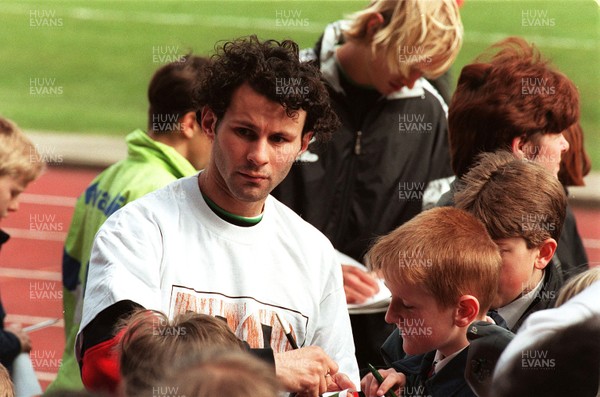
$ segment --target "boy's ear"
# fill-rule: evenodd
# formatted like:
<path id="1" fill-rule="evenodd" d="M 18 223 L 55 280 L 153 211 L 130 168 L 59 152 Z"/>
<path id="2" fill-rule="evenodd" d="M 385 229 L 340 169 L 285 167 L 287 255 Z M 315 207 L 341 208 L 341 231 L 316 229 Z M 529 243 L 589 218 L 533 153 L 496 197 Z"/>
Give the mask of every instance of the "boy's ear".
<path id="1" fill-rule="evenodd" d="M 196 123 L 196 115 L 194 111 L 191 111 L 184 114 L 179 120 L 181 124 L 180 132 L 182 133 L 185 138 L 189 139 L 193 138 L 194 134 L 194 127 Z"/>
<path id="2" fill-rule="evenodd" d="M 382 14 L 378 12 L 373 12 L 369 17 L 367 23 L 366 29 L 367 39 L 370 41 L 373 37 L 384 24 L 384 19 Z"/>
<path id="3" fill-rule="evenodd" d="M 541 244 L 538 248 L 539 252 L 535 260 L 534 265 L 535 269 L 544 269 L 551 260 L 556 250 L 557 246 L 557 242 L 552 238 L 546 238 Z"/>
<path id="4" fill-rule="evenodd" d="M 466 327 L 478 318 L 480 306 L 477 298 L 471 295 L 464 295 L 459 298 L 459 301 L 454 320 L 455 325 L 459 327 Z"/>

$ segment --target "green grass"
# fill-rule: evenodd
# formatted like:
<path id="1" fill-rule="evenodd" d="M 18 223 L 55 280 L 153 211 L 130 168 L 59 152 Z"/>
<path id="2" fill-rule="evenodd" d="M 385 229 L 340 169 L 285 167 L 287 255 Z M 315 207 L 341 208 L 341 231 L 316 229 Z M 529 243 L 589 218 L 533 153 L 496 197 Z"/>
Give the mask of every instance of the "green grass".
<path id="1" fill-rule="evenodd" d="M 153 48 L 168 49 L 178 56 L 192 50 L 196 54 L 210 54 L 217 41 L 254 33 L 263 38 L 293 38 L 303 47 L 312 46 L 326 24 L 366 5 L 368 0 L 280 1 L 57 1 L 17 1 L 5 0 L 0 3 L 0 37 L 4 38 L 0 51 L 2 70 L 0 74 L 0 114 L 15 120 L 26 129 L 123 135 L 135 128 L 145 125 L 147 108 L 146 91 L 150 75 L 162 64 L 153 60 Z M 510 35 L 520 35 L 537 43 L 543 54 L 577 83 L 582 99 L 582 123 L 586 133 L 586 146 L 596 167 L 600 166 L 600 76 L 599 13 L 598 5 L 594 0 L 548 1 L 488 1 L 466 0 L 461 12 L 465 28 L 465 42 L 453 70 L 456 78 L 463 65 L 471 61 L 497 39 Z M 55 78 L 54 87 L 62 87 L 62 94 L 30 95 L 30 78 Z M 552 22 L 552 27 L 523 26 L 523 11 L 536 11 L 545 14 L 541 22 Z M 298 27 L 284 27 L 278 13 L 293 14 Z M 45 20 L 58 26 L 35 26 L 37 16 L 44 11 L 53 14 Z"/>

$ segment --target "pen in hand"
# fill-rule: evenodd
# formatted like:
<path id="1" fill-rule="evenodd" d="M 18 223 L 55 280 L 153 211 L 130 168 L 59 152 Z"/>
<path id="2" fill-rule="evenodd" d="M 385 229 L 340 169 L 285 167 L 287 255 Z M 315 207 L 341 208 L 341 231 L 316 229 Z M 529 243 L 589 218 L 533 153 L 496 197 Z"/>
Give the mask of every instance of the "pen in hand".
<path id="1" fill-rule="evenodd" d="M 369 371 L 370 371 L 372 375 L 373 375 L 380 385 L 384 380 L 384 379 L 377 369 L 372 365 L 368 364 Z M 396 393 L 390 389 L 383 395 L 386 397 L 397 397 Z"/>
<path id="2" fill-rule="evenodd" d="M 288 329 L 284 324 L 282 320 L 278 314 L 276 312 L 276 317 L 283 330 L 286 337 L 291 346 L 294 350 L 299 348 L 291 332 L 291 327 Z"/>

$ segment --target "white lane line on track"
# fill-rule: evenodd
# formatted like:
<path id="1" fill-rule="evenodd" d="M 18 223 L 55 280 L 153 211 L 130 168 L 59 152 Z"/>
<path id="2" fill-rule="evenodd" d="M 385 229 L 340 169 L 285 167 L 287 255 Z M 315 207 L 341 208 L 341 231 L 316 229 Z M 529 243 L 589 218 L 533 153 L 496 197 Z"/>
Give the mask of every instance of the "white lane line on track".
<path id="1" fill-rule="evenodd" d="M 48 372 L 35 371 L 36 376 L 38 380 L 50 382 L 57 378 L 57 372 L 52 373 Z"/>
<path id="2" fill-rule="evenodd" d="M 60 272 L 56 272 L 39 270 L 30 270 L 26 269 L 14 268 L 0 267 L 0 277 L 27 279 L 62 282 L 62 276 Z"/>
<path id="3" fill-rule="evenodd" d="M 13 228 L 4 228 L 3 230 L 11 236 L 11 238 L 17 238 L 34 240 L 53 241 L 58 241 L 63 242 L 66 240 L 67 232 L 47 231 L 42 231 L 25 229 Z"/>
<path id="4" fill-rule="evenodd" d="M 582 240 L 584 247 L 594 249 L 600 249 L 600 239 L 588 239 L 584 238 Z"/>
<path id="5" fill-rule="evenodd" d="M 70 207 L 74 207 L 76 203 L 77 199 L 72 197 L 64 196 L 23 193 L 19 196 L 19 200 L 21 203 L 34 204 Z"/>
<path id="6" fill-rule="evenodd" d="M 28 325 L 36 324 L 45 321 L 56 318 L 57 317 L 45 317 L 39 316 L 23 315 L 19 314 L 9 313 L 4 320 L 8 323 L 16 323 Z M 53 327 L 64 328 L 64 320 L 61 318 L 58 322 L 54 324 L 48 327 Z M 36 332 L 41 332 L 39 331 L 33 331 Z"/>

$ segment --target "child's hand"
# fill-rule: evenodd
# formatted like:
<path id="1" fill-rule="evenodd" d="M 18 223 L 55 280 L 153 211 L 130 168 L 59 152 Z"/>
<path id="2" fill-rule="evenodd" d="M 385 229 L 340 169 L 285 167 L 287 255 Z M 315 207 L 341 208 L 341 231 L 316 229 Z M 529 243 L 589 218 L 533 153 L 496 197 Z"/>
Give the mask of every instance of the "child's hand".
<path id="1" fill-rule="evenodd" d="M 16 324 L 11 324 L 5 327 L 5 331 L 12 333 L 17 337 L 20 343 L 21 347 L 21 352 L 28 353 L 31 349 L 31 342 L 28 334 L 23 331 L 20 325 Z"/>
<path id="2" fill-rule="evenodd" d="M 371 373 L 367 375 L 361 380 L 361 389 L 366 397 L 382 397 L 389 390 L 396 386 L 396 390 L 402 387 L 406 384 L 406 379 L 405 375 L 392 369 L 386 369 L 384 370 L 380 369 L 379 372 L 385 380 L 380 385 Z"/>

